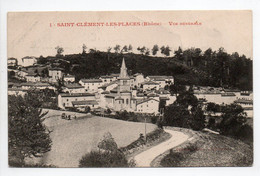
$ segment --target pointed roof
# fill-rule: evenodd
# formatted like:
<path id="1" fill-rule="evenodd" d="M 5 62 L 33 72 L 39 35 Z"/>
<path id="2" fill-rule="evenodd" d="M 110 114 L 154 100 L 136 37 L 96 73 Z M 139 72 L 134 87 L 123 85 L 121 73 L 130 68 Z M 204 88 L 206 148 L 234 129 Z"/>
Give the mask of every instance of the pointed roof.
<path id="1" fill-rule="evenodd" d="M 120 72 L 120 76 L 118 77 L 123 78 L 129 78 L 128 74 L 127 73 L 127 68 L 126 67 L 124 58 L 123 58 L 121 67 Z"/>

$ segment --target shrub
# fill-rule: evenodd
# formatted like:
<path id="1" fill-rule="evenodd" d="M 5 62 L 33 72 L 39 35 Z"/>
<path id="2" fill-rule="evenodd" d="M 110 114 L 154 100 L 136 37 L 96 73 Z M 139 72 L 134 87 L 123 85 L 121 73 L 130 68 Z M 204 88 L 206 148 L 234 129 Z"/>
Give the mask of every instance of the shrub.
<path id="1" fill-rule="evenodd" d="M 79 167 L 129 167 L 130 165 L 127 160 L 125 156 L 122 152 L 119 152 L 118 150 L 114 152 L 107 151 L 101 152 L 96 151 L 92 151 L 84 156 L 82 158 L 79 162 Z"/>
<path id="2" fill-rule="evenodd" d="M 151 122 L 154 124 L 156 124 L 157 120 L 158 117 L 156 116 L 152 116 L 151 118 Z"/>

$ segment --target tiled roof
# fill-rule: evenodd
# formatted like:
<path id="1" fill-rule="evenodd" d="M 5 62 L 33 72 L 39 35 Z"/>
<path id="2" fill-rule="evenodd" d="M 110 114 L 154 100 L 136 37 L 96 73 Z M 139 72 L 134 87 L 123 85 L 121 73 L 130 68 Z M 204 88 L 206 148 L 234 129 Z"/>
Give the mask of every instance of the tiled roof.
<path id="1" fill-rule="evenodd" d="M 98 105 L 98 102 L 95 100 L 87 100 L 85 101 L 72 101 L 72 104 L 75 105 Z"/>
<path id="2" fill-rule="evenodd" d="M 76 84 L 69 84 L 63 85 L 67 88 L 70 89 L 83 88 L 85 87 L 79 84 L 75 83 Z"/>
<path id="3" fill-rule="evenodd" d="M 165 81 L 167 79 L 173 79 L 173 76 L 146 76 L 148 77 L 152 80 L 159 81 Z"/>
<path id="4" fill-rule="evenodd" d="M 60 93 L 61 97 L 84 97 L 91 96 L 95 96 L 95 94 L 89 93 L 70 93 L 72 94 L 68 93 L 61 93 L 61 95 Z"/>
<path id="5" fill-rule="evenodd" d="M 107 88 L 109 86 L 117 83 L 116 79 L 115 81 L 113 81 L 109 83 L 103 85 L 98 88 Z"/>
<path id="6" fill-rule="evenodd" d="M 115 76 L 107 75 L 103 75 L 105 76 L 101 76 L 100 78 L 105 78 L 103 79 L 109 78 L 113 78 Z"/>
<path id="7" fill-rule="evenodd" d="M 152 81 L 146 81 L 148 82 L 144 82 L 140 84 L 147 85 L 158 85 L 160 84 Z"/>
<path id="8" fill-rule="evenodd" d="M 63 71 L 65 69 L 61 68 L 49 68 L 49 70 L 50 70 Z"/>
<path id="9" fill-rule="evenodd" d="M 147 99 L 145 99 L 139 100 L 137 101 L 137 105 L 147 102 L 153 100 L 159 102 L 158 100 L 151 98 Z"/>
<path id="10" fill-rule="evenodd" d="M 79 80 L 82 81 L 84 83 L 100 83 L 103 81 L 100 79 L 83 79 Z"/>

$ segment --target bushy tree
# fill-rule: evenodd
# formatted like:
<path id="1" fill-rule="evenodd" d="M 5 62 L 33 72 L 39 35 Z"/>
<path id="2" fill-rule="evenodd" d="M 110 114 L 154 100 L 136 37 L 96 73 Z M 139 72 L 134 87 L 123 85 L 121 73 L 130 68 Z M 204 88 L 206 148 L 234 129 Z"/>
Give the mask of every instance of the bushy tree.
<path id="1" fill-rule="evenodd" d="M 56 57 L 59 57 L 63 55 L 61 54 L 65 51 L 64 50 L 62 47 L 59 46 L 55 47 L 55 48 L 57 52 Z"/>
<path id="2" fill-rule="evenodd" d="M 190 128 L 194 130 L 200 130 L 204 128 L 205 124 L 205 117 L 201 106 L 198 102 L 197 98 L 193 95 L 193 93 L 189 91 L 185 91 L 185 92 L 180 93 L 177 97 L 176 101 L 172 104 L 168 106 L 166 106 L 164 116 L 164 125 L 174 126 L 177 127 Z"/>
<path id="3" fill-rule="evenodd" d="M 92 151 L 89 153 L 83 156 L 81 160 L 79 162 L 79 167 L 129 167 L 134 166 L 133 163 L 134 162 L 128 162 L 128 161 L 123 153 L 119 150 L 118 149 L 117 145 L 112 136 L 109 132 L 107 133 L 106 133 L 101 141 L 98 145 L 99 151 Z"/>
<path id="4" fill-rule="evenodd" d="M 159 50 L 159 46 L 158 45 L 154 45 L 152 49 L 152 54 L 155 55 L 156 55 Z"/>
<path id="5" fill-rule="evenodd" d="M 246 118 L 246 114 L 241 106 L 236 104 L 232 104 L 228 105 L 225 105 L 222 109 L 222 116 L 221 114 L 222 119 L 223 119 L 219 125 L 220 132 L 224 135 L 237 136 L 237 135 L 242 127 L 247 124 L 246 123 L 247 119 Z"/>
<path id="6" fill-rule="evenodd" d="M 24 96 L 25 97 L 19 96 L 8 96 L 8 137 L 9 159 L 9 164 L 12 165 L 16 162 L 16 165 L 23 166 L 25 157 L 41 157 L 45 153 L 51 150 L 51 140 L 49 136 L 50 132 L 43 123 L 44 118 L 47 113 L 42 113 L 42 111 L 39 107 L 41 106 L 41 102 L 39 100 L 29 93 Z"/>

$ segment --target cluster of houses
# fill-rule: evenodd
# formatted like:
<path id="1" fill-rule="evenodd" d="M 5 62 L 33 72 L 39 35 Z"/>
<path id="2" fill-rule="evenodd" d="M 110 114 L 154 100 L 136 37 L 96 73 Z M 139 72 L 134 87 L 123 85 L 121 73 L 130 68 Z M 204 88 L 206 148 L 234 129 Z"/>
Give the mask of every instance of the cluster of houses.
<path id="1" fill-rule="evenodd" d="M 133 75 L 128 75 L 127 68 L 124 59 L 122 61 L 120 73 L 100 76 L 99 78 L 87 79 L 82 79 L 76 82 L 74 75 L 64 74 L 64 70 L 58 67 L 54 68 L 50 66 L 42 65 L 37 65 L 37 73 L 34 69 L 36 61 L 34 57 L 26 57 L 22 59 L 22 67 L 19 69 L 8 70 L 14 72 L 15 77 L 25 81 L 21 84 L 8 82 L 8 95 L 23 95 L 30 89 L 51 89 L 56 91 L 55 83 L 56 86 L 59 80 L 63 80 L 62 92 L 58 96 L 58 107 L 62 109 L 72 108 L 73 107 L 82 110 L 89 108 L 96 110 L 100 109 L 104 110 L 109 109 L 113 111 L 125 111 L 143 113 L 151 113 L 156 114 L 160 112 L 159 105 L 160 101 L 165 101 L 166 106 L 172 103 L 176 100 L 176 97 L 171 95 L 169 91 L 164 87 L 174 84 L 174 78 L 171 76 L 145 76 L 141 73 L 137 73 Z M 198 99 L 208 102 L 214 102 L 218 104 L 229 104 L 234 102 L 242 105 L 242 107 L 252 110 L 253 102 L 251 93 L 230 92 L 221 88 L 194 86 L 193 88 L 194 94 Z M 8 61 L 8 66 L 16 66 L 18 61 L 11 57 Z"/>
<path id="2" fill-rule="evenodd" d="M 62 92 L 58 96 L 58 107 L 64 109 L 74 107 L 83 110 L 88 107 L 92 109 L 110 109 L 116 111 L 123 111 L 123 110 L 142 113 L 159 113 L 159 102 L 162 100 L 166 101 L 166 104 L 170 104 L 175 101 L 175 97 L 171 96 L 169 91 L 163 89 L 168 85 L 174 84 L 174 78 L 171 76 L 149 76 L 145 77 L 140 72 L 129 76 L 127 72 L 127 67 L 123 58 L 120 73 L 101 76 L 99 78 L 91 79 L 82 79 L 75 83 L 75 76 L 71 75 L 65 75 L 63 69 L 59 68 L 54 68 L 37 65 L 37 72 L 30 70 L 30 67 L 34 67 L 35 63 L 35 58 L 30 57 L 26 57 L 22 59 L 23 66 L 18 69 L 10 70 L 15 72 L 15 77 L 26 82 L 18 84 L 16 83 L 8 83 L 8 95 L 24 95 L 26 91 L 33 88 L 40 89 L 49 89 L 56 90 L 55 85 L 59 80 L 63 80 L 64 84 L 62 87 Z M 18 63 L 8 58 L 8 66 L 13 66 Z M 45 69 L 48 70 L 44 76 L 43 75 Z"/>
<path id="3" fill-rule="evenodd" d="M 175 102 L 175 97 L 171 96 L 169 91 L 163 89 L 167 85 L 174 84 L 174 80 L 172 76 L 150 76 L 144 77 L 144 74 L 139 73 L 129 76 L 127 72 L 127 67 L 123 58 L 121 68 L 119 74 L 104 75 L 97 79 L 82 79 L 77 83 L 72 83 L 64 85 L 63 93 L 58 95 L 58 106 L 63 109 L 73 107 L 81 109 L 88 107 L 96 109 L 109 109 L 113 111 L 123 111 L 143 113 L 152 113 L 157 114 L 159 111 L 159 104 L 160 100 L 164 100 L 169 104 Z"/>

